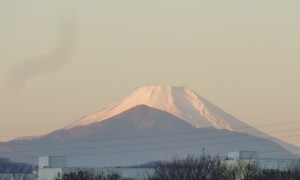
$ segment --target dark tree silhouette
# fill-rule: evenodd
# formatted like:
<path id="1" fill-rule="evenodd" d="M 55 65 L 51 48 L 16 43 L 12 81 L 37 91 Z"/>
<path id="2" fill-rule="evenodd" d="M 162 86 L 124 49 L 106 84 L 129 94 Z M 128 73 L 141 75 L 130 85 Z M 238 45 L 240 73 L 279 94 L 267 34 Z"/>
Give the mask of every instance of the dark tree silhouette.
<path id="1" fill-rule="evenodd" d="M 96 174 L 92 171 L 86 170 L 81 170 L 77 172 L 72 172 L 61 175 L 59 173 L 55 179 L 56 180 L 120 180 L 121 178 L 121 176 L 119 174 L 115 173 L 109 174 L 105 174 L 102 172 L 98 174 Z"/>
<path id="2" fill-rule="evenodd" d="M 169 162 L 160 162 L 156 168 L 155 166 L 154 173 L 147 175 L 148 180 L 300 180 L 300 163 L 292 163 L 288 169 L 284 170 L 266 170 L 260 169 L 257 164 L 250 160 L 238 160 L 235 164 L 229 165 L 220 161 L 218 157 L 201 157 L 190 156 L 181 159 L 175 158 Z"/>
<path id="3" fill-rule="evenodd" d="M 0 158 L 0 173 L 10 173 L 23 174 L 27 174 L 32 173 L 35 168 L 33 165 L 28 164 L 24 163 L 12 162 L 10 159 L 6 158 Z"/>

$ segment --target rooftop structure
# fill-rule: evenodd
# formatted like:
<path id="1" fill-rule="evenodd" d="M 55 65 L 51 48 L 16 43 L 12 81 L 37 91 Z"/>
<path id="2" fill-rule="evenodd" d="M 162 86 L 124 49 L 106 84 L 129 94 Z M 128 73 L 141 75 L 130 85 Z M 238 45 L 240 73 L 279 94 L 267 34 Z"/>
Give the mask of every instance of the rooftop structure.
<path id="1" fill-rule="evenodd" d="M 258 152 L 256 151 L 236 151 L 234 152 L 228 152 L 228 159 L 231 160 L 236 160 L 251 159 L 258 159 Z"/>

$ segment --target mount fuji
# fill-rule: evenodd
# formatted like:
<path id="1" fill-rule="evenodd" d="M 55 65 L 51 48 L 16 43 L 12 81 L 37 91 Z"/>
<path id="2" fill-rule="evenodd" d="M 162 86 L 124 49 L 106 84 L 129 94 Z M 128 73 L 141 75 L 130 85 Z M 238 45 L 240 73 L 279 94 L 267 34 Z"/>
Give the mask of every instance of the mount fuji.
<path id="1" fill-rule="evenodd" d="M 185 87 L 155 86 L 147 86 L 139 89 L 120 101 L 114 103 L 99 111 L 86 116 L 58 130 L 48 134 L 30 139 L 18 139 L 0 144 L 0 154 L 17 161 L 31 162 L 36 163 L 38 156 L 51 155 L 66 155 L 70 166 L 118 166 L 138 164 L 156 160 L 169 159 L 175 156 L 184 156 L 190 154 L 199 154 L 204 147 L 207 154 L 216 154 L 224 158 L 227 152 L 239 150 L 250 150 L 259 151 L 260 157 L 272 157 L 293 158 L 297 156 L 285 149 L 295 147 L 277 139 L 273 138 L 246 124 L 227 113 L 193 91 Z"/>
<path id="2" fill-rule="evenodd" d="M 75 122 L 65 128 L 70 128 L 102 121 L 109 118 L 119 114 L 138 105 L 144 105 L 167 112 L 187 122 L 197 128 L 206 127 L 213 127 L 219 129 L 224 129 L 233 130 L 233 126 L 240 126 L 241 124 L 239 121 L 232 117 L 227 119 L 226 122 L 222 117 L 226 114 L 220 112 L 218 108 L 214 106 L 206 100 L 198 95 L 190 89 L 183 87 L 175 87 L 151 86 L 140 88 L 124 99 L 116 103 L 110 105 L 104 109 L 100 111 L 86 117 Z"/>

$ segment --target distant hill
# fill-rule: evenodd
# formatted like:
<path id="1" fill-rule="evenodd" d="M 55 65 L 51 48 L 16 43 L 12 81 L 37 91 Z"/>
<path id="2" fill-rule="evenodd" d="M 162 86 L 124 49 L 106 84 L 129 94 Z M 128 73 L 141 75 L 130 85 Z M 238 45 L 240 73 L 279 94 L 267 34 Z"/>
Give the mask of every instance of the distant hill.
<path id="1" fill-rule="evenodd" d="M 155 168 L 159 166 L 159 164 L 163 161 L 152 161 L 150 162 L 149 162 L 137 165 L 129 166 L 129 168 Z"/>
<path id="2" fill-rule="evenodd" d="M 35 168 L 33 165 L 25 163 L 13 162 L 10 159 L 6 158 L 0 158 L 0 173 L 3 174 L 9 174 L 13 173 L 20 174 L 27 174 L 32 173 Z"/>

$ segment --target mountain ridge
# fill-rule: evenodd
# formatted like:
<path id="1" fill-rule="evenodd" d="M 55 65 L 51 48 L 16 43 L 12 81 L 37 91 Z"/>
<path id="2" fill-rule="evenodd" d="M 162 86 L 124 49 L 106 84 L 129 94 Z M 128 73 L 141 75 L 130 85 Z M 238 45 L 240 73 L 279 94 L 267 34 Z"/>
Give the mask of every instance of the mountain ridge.
<path id="1" fill-rule="evenodd" d="M 90 114 L 64 127 L 65 129 L 94 123 L 95 122 L 100 122 L 109 118 L 120 114 L 127 110 L 139 105 L 145 105 L 171 114 L 183 120 L 197 128 L 210 127 L 232 131 L 242 132 L 254 135 L 261 138 L 270 138 L 275 139 L 271 136 L 264 133 L 257 129 L 252 127 L 246 123 L 241 121 L 230 114 L 226 112 L 192 90 L 184 86 L 167 86 L 152 85 L 148 86 L 144 86 L 134 91 L 123 99 L 111 104 L 100 110 Z M 276 142 L 288 149 L 294 149 L 295 146 L 289 144 L 277 138 Z"/>
<path id="2" fill-rule="evenodd" d="M 281 157 L 283 156 L 294 157 L 294 155 L 273 141 L 244 133 L 231 131 L 224 129 L 217 129 L 212 127 L 202 128 L 196 128 L 185 121 L 169 113 L 143 105 L 139 105 L 118 115 L 103 121 L 81 126 L 74 127 L 69 129 L 61 129 L 32 140 L 18 140 L 5 143 L 11 148 L 0 147 L 0 151 L 9 158 L 20 161 L 20 157 L 22 161 L 37 164 L 37 157 L 50 155 L 55 156 L 67 156 L 69 166 L 77 167 L 88 166 L 100 167 L 107 166 L 122 166 L 138 164 L 156 160 L 168 160 L 175 156 L 181 157 L 191 154 L 199 154 L 204 146 L 208 154 L 215 154 L 225 158 L 227 152 L 239 150 L 253 150 L 261 152 L 261 157 Z M 144 121 L 151 122 L 145 126 Z M 264 151 L 270 152 L 267 155 Z M 275 150 L 279 152 L 271 152 Z"/>

